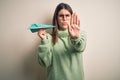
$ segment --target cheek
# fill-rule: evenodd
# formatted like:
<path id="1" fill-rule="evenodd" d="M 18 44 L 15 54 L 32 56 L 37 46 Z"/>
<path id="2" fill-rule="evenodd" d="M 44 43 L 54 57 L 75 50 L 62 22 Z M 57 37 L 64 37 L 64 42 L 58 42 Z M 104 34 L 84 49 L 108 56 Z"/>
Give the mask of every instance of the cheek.
<path id="1" fill-rule="evenodd" d="M 70 24 L 70 20 L 69 19 L 68 24 Z"/>
<path id="2" fill-rule="evenodd" d="M 59 26 L 63 25 L 62 24 L 61 20 L 58 20 L 58 21 Z"/>

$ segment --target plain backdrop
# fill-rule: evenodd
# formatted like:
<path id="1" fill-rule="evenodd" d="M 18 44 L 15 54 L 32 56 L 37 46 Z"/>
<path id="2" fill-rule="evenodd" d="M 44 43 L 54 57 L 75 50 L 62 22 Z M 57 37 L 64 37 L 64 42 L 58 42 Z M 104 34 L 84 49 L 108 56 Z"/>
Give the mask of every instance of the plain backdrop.
<path id="1" fill-rule="evenodd" d="M 37 33 L 32 33 L 27 29 L 30 25 L 34 23 L 51 24 L 54 11 L 57 5 L 61 2 L 63 2 L 68 3 L 79 16 L 81 21 L 81 32 L 83 29 L 87 35 L 87 44 L 86 49 L 83 56 L 84 58 L 84 66 L 85 80 L 120 80 L 120 27 L 120 0 L 0 0 L 0 80 L 45 80 L 46 71 L 44 67 L 42 67 L 38 64 L 37 55 L 37 47 L 40 41 L 40 39 L 37 35 Z"/>

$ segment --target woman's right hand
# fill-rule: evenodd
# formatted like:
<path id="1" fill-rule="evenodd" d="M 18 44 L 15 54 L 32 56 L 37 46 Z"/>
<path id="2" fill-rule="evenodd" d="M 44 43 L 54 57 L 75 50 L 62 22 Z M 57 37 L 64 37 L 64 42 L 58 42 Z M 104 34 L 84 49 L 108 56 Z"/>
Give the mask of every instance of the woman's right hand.
<path id="1" fill-rule="evenodd" d="M 40 29 L 38 32 L 38 36 L 43 40 L 47 39 L 46 38 L 46 30 L 44 29 Z"/>

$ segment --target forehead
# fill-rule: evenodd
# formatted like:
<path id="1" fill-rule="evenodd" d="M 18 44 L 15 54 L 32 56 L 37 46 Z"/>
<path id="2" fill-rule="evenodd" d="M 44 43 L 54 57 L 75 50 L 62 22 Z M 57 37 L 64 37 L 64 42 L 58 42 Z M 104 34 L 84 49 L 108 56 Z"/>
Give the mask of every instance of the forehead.
<path id="1" fill-rule="evenodd" d="M 65 9 L 61 9 L 58 14 L 70 14 L 70 12 L 69 11 Z"/>

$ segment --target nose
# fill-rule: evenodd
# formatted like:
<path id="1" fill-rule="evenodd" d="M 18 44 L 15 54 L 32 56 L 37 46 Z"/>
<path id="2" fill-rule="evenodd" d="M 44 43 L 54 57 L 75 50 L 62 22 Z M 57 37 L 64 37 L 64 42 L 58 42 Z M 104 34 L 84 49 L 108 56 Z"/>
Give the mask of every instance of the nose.
<path id="1" fill-rule="evenodd" d="M 63 20 L 67 20 L 65 19 L 67 18 L 64 14 L 63 19 Z"/>

